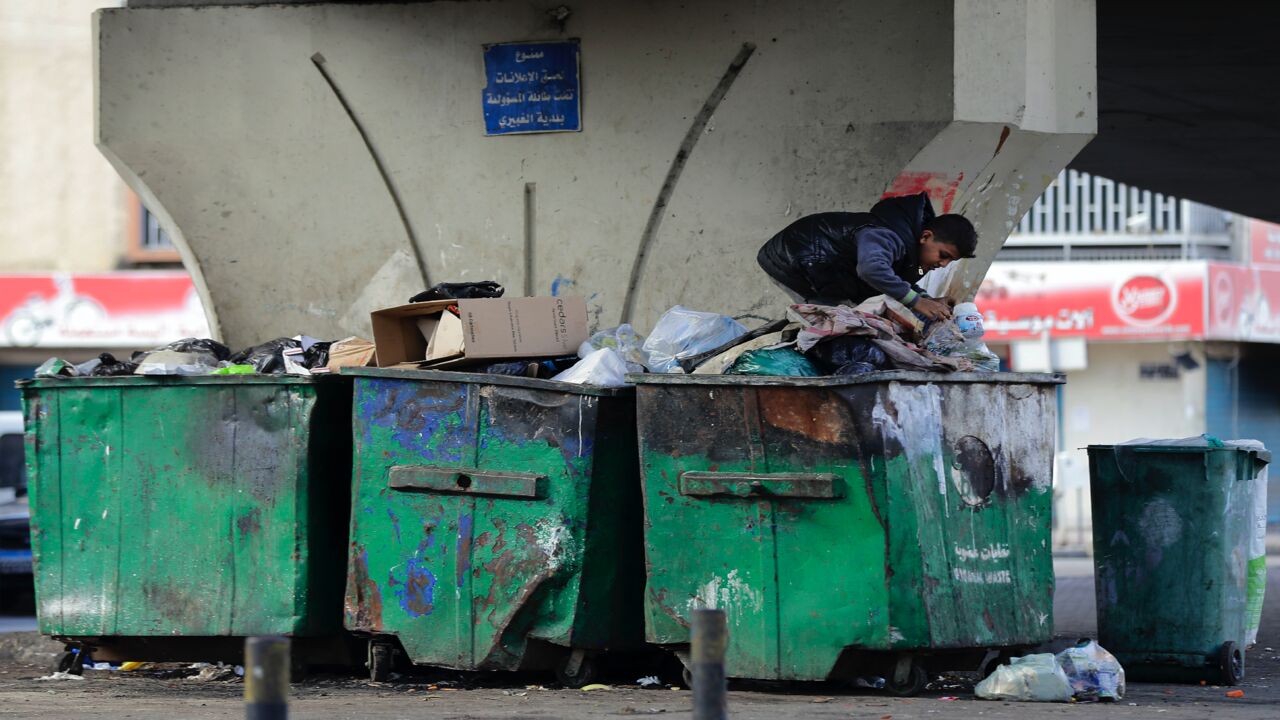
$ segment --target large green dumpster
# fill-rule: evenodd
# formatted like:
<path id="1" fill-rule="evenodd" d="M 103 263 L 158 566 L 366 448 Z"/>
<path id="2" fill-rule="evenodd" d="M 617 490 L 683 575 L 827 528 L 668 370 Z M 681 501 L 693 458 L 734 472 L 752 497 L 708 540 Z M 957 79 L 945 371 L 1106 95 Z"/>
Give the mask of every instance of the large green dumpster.
<path id="1" fill-rule="evenodd" d="M 1260 463 L 1270 462 L 1269 452 L 1226 445 L 1210 436 L 1189 441 L 1151 442 L 1089 447 L 1094 554 L 1099 643 L 1118 658 L 1130 677 L 1155 681 L 1200 680 L 1237 684 L 1244 676 L 1247 570 L 1253 499 L 1251 482 Z"/>
<path id="2" fill-rule="evenodd" d="M 894 371 L 847 377 L 797 378 L 676 375 L 635 375 L 646 520 L 646 626 L 648 641 L 687 653 L 691 609 L 716 606 L 727 613 L 730 637 L 726 671 L 732 677 L 798 680 L 842 679 L 868 672 L 888 677 L 890 690 L 908 695 L 924 685 L 926 667 L 974 666 L 997 651 L 1039 644 L 1052 638 L 1051 484 L 1058 376 L 1019 374 L 948 375 Z"/>
<path id="3" fill-rule="evenodd" d="M 213 376 L 205 377 L 108 377 L 22 381 L 39 631 L 91 648 L 98 659 L 153 660 L 233 660 L 241 656 L 243 636 L 279 634 L 297 637 L 300 654 L 319 660 L 342 629 L 342 600 L 350 470 L 350 382 L 335 377 Z"/>
<path id="4" fill-rule="evenodd" d="M 633 391 L 487 374 L 383 369 L 343 370 L 355 378 L 355 459 L 346 627 L 369 637 L 370 675 L 380 679 L 390 666 L 395 639 L 412 663 L 470 670 L 555 669 L 564 683 L 580 687 L 594 674 L 593 653 L 609 649 L 632 649 L 642 644 L 640 596 L 643 581 Z"/>

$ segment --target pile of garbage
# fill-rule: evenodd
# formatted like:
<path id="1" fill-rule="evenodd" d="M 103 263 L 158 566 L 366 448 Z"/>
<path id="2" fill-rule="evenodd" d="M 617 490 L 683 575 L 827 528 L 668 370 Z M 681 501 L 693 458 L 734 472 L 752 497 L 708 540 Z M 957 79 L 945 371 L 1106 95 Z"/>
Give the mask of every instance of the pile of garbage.
<path id="1" fill-rule="evenodd" d="M 800 304 L 789 307 L 786 318 L 751 331 L 731 317 L 674 306 L 662 316 L 647 339 L 641 336 L 628 324 L 596 333 L 579 349 L 579 362 L 551 379 L 602 385 L 623 385 L 627 372 L 751 375 L 796 377 L 843 376 L 886 370 L 905 370 L 939 372 L 998 372 L 1000 359 L 982 342 L 984 329 L 981 315 L 972 303 L 958 304 L 952 319 L 928 323 L 894 299 L 879 295 L 855 307 Z"/>
<path id="2" fill-rule="evenodd" d="M 126 360 L 119 359 L 110 353 L 103 353 L 87 361 L 76 364 L 57 358 L 50 358 L 36 370 L 35 377 L 102 377 L 136 375 L 198 376 L 204 375 L 279 374 L 310 375 L 328 373 L 345 366 L 363 366 L 372 360 L 374 353 L 373 342 L 354 337 L 336 341 L 322 341 L 303 335 L 288 338 L 278 338 L 233 353 L 226 345 L 210 339 L 185 338 L 155 349 L 135 352 Z"/>
<path id="3" fill-rule="evenodd" d="M 1123 698 L 1125 691 L 1125 674 L 1123 668 L 1115 657 L 1092 640 L 1085 640 L 1055 655 L 1048 653 L 1030 655 L 1012 659 L 1009 665 L 999 665 L 994 672 L 975 687 L 975 694 L 979 699 L 1052 702 L 1068 702 L 1075 700 L 1117 701 Z"/>
<path id="4" fill-rule="evenodd" d="M 498 360 L 456 360 L 438 369 L 516 376 L 609 387 L 625 386 L 628 373 L 724 374 L 792 377 L 845 376 L 893 369 L 938 372 L 998 372 L 1000 360 L 984 345 L 982 317 L 972 303 L 956 305 L 953 318 L 930 323 L 891 297 L 878 296 L 855 307 L 799 304 L 788 307 L 785 318 L 751 330 L 729 316 L 674 306 L 659 319 L 647 339 L 627 323 L 591 334 L 573 354 L 547 357 L 509 357 Z M 125 361 L 107 352 L 77 365 L 54 357 L 37 369 L 36 377 L 91 377 L 133 375 L 323 374 L 344 367 L 375 365 L 378 327 L 375 323 L 375 342 L 355 336 L 330 342 L 304 335 L 277 338 L 235 353 L 215 340 L 188 338 L 154 349 L 134 353 Z M 432 309 L 437 319 L 398 316 L 387 322 L 404 323 L 416 343 L 427 342 L 428 361 L 438 345 L 462 340 L 459 306 L 469 301 L 501 298 L 505 289 L 494 281 L 440 284 L 410 298 L 411 305 L 389 309 L 391 313 Z M 418 355 L 413 363 L 384 358 L 389 366 L 435 367 Z M 585 319 L 579 336 L 586 337 Z"/>

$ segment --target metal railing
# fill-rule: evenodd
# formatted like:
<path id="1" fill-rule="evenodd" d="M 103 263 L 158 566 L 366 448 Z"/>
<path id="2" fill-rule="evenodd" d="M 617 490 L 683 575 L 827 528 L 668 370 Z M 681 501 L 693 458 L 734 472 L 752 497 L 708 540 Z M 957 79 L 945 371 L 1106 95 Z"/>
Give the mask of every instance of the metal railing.
<path id="1" fill-rule="evenodd" d="M 1189 201 L 1137 188 L 1074 170 L 1064 170 L 1036 201 L 1006 243 L 999 256 L 1001 260 L 1140 260 L 1231 259 L 1233 252 L 1233 214 Z"/>

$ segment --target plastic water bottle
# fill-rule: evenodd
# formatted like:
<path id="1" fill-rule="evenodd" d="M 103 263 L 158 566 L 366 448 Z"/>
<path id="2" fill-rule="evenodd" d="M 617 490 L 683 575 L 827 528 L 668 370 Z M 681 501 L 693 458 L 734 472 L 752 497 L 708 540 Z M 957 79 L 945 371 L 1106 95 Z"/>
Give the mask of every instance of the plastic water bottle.
<path id="1" fill-rule="evenodd" d="M 973 302 L 956 304 L 953 313 L 954 322 L 963 336 L 969 340 L 976 340 L 982 337 L 985 331 L 981 314 Z"/>

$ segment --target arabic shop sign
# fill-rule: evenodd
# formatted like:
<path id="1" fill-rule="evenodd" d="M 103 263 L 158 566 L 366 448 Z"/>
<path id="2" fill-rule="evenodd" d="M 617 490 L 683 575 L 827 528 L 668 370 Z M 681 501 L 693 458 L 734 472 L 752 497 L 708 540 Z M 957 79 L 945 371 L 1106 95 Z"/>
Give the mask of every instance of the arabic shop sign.
<path id="1" fill-rule="evenodd" d="M 572 132 L 581 130 L 581 110 L 579 59 L 579 41 L 568 41 L 494 44 L 483 47 L 486 84 L 483 94 L 483 112 L 487 135 L 550 132 Z"/>

